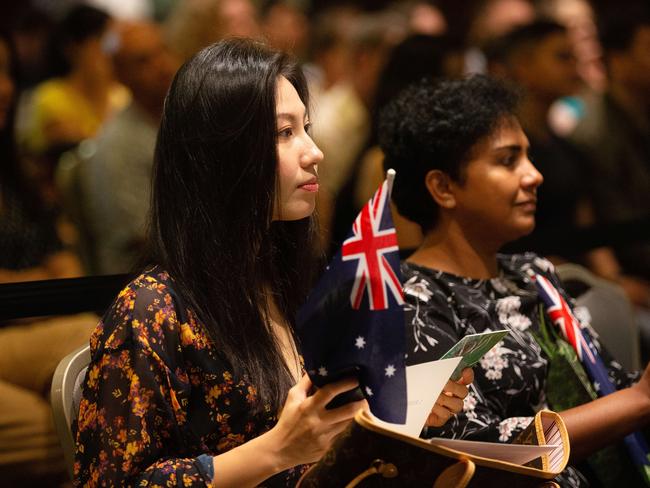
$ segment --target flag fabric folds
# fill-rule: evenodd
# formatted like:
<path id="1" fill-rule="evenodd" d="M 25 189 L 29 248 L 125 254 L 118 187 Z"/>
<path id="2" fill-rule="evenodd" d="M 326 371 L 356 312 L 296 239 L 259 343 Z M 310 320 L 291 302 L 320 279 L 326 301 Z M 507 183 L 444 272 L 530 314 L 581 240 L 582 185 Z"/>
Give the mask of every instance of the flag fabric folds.
<path id="1" fill-rule="evenodd" d="M 539 294 L 546 307 L 547 313 L 566 341 L 572 346 L 581 362 L 599 396 L 604 396 L 616 392 L 616 387 L 610 378 L 606 368 L 596 348 L 588 336 L 582 333 L 580 323 L 571 310 L 566 301 L 552 283 L 546 278 L 539 274 L 534 274 L 533 277 Z M 624 441 L 631 458 L 641 474 L 647 486 L 650 486 L 650 451 L 641 432 L 635 432 L 625 437 Z"/>
<path id="2" fill-rule="evenodd" d="M 354 221 L 351 232 L 300 310 L 297 317 L 297 331 L 307 371 L 315 386 L 322 386 L 351 374 L 358 376 L 361 388 L 373 414 L 384 421 L 403 424 L 406 420 L 406 382 L 404 358 L 405 338 L 402 291 L 397 240 L 389 204 L 390 181 L 386 179 Z"/>

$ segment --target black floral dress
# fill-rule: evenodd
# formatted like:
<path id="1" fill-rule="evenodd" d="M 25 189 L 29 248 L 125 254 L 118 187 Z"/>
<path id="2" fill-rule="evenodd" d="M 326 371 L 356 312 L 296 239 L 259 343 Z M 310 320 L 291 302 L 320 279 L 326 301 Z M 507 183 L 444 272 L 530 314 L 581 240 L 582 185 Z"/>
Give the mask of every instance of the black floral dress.
<path id="1" fill-rule="evenodd" d="M 562 293 L 562 287 L 550 262 L 531 253 L 518 255 L 498 255 L 500 277 L 489 280 L 469 279 L 406 262 L 402 264 L 407 316 L 407 364 L 416 364 L 437 359 L 465 335 L 493 330 L 507 329 L 511 332 L 485 356 L 474 369 L 475 380 L 465 401 L 463 411 L 449 420 L 442 428 L 429 430 L 429 435 L 496 442 L 510 442 L 527 426 L 537 411 L 548 407 L 545 393 L 547 382 L 548 358 L 534 337 L 539 331 L 539 300 L 535 286 L 528 277 L 528 269 L 546 276 Z M 603 350 L 594 331 L 583 321 L 584 332 L 591 336 L 618 388 L 629 386 L 638 374 L 629 374 Z M 576 470 L 568 468 L 560 481 L 565 486 L 585 486 L 586 482 Z"/>
<path id="2" fill-rule="evenodd" d="M 274 426 L 278 418 L 269 408 L 261 415 L 251 415 L 251 406 L 256 400 L 256 388 L 243 379 L 234 377 L 231 370 L 218 353 L 218 345 L 210 342 L 203 327 L 175 292 L 173 282 L 165 271 L 157 267 L 143 273 L 123 290 L 100 322 L 90 340 L 92 359 L 85 379 L 76 430 L 76 457 L 74 472 L 75 486 L 136 486 L 159 487 L 167 486 L 202 487 L 211 485 L 213 478 L 218 480 L 219 473 L 213 473 L 212 456 L 220 454 L 260 435 Z M 264 486 L 293 486 L 304 468 L 300 466 L 267 480 Z"/>

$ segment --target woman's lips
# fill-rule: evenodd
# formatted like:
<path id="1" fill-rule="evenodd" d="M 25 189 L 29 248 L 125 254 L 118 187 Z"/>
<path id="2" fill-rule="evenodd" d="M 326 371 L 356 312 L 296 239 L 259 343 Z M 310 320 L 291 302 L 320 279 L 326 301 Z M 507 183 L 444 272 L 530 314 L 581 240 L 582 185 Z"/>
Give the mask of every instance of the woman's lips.
<path id="1" fill-rule="evenodd" d="M 318 192 L 319 186 L 320 185 L 316 182 L 312 182 L 314 183 L 307 183 L 299 186 L 299 188 L 309 192 Z"/>

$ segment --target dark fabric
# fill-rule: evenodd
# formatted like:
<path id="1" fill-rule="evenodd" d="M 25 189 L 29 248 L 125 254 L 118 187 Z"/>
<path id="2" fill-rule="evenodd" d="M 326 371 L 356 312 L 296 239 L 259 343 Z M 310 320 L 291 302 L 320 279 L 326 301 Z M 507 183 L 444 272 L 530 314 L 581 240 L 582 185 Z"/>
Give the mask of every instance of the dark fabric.
<path id="1" fill-rule="evenodd" d="M 75 470 L 75 486 L 210 486 L 212 479 L 212 456 L 225 452 L 269 430 L 276 422 L 276 415 L 268 409 L 261 415 L 251 415 L 251 408 L 256 398 L 256 388 L 243 378 L 237 378 L 219 354 L 218 345 L 211 342 L 204 328 L 175 291 L 173 282 L 166 272 L 156 267 L 143 273 L 123 290 L 99 323 L 90 340 L 92 359 L 85 379 L 76 431 L 77 446 Z M 299 466 L 268 480 L 265 486 L 292 486 L 303 469 Z M 213 473 L 217 481 L 220 473 Z"/>
<path id="2" fill-rule="evenodd" d="M 0 211 L 0 268 L 19 270 L 41 265 L 48 256 L 62 250 L 62 244 L 58 237 L 54 223 L 54 215 L 44 210 L 36 211 L 28 207 L 21 197 L 8 189 L 3 189 Z"/>
<path id="3" fill-rule="evenodd" d="M 550 262 L 531 253 L 520 255 L 499 255 L 500 277 L 489 280 L 478 280 L 461 277 L 407 263 L 402 265 L 407 317 L 407 364 L 416 364 L 437 359 L 462 337 L 469 334 L 493 330 L 507 329 L 511 333 L 484 357 L 474 369 L 475 380 L 465 401 L 464 411 L 454 417 L 440 429 L 430 429 L 427 435 L 497 442 L 509 442 L 515 438 L 541 408 L 550 407 L 546 393 L 549 379 L 549 358 L 536 340 L 535 335 L 540 333 L 539 300 L 535 286 L 528 277 L 527 270 L 531 269 L 549 279 L 558 289 L 562 288 Z M 583 331 L 592 337 L 617 387 L 629 386 L 639 373 L 629 374 L 600 346 L 596 334 L 588 325 Z M 563 486 L 586 486 L 575 468 L 567 468 L 567 478 L 562 480 Z"/>
<path id="4" fill-rule="evenodd" d="M 589 157 L 591 165 L 588 181 L 593 199 L 595 213 L 598 224 L 609 224 L 624 221 L 632 221 L 646 219 L 650 214 L 650 121 L 646 120 L 645 125 L 635 120 L 609 95 L 588 97 L 585 104 L 585 114 L 571 138 Z M 631 239 L 623 239 L 621 243 L 614 246 L 617 257 L 625 273 L 650 279 L 650 242 L 646 239 L 635 241 Z"/>

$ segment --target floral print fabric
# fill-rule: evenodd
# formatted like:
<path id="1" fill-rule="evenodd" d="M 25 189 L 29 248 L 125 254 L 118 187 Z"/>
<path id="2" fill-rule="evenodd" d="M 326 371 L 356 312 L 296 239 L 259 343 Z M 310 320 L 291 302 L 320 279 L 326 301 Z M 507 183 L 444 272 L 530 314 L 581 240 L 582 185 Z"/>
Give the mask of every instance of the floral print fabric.
<path id="1" fill-rule="evenodd" d="M 200 487 L 209 486 L 218 473 L 213 473 L 212 456 L 225 452 L 269 430 L 277 421 L 275 414 L 268 408 L 260 415 L 251 415 L 251 408 L 256 399 L 255 387 L 242 378 L 237 378 L 219 354 L 218 345 L 210 341 L 203 327 L 175 292 L 173 282 L 166 272 L 157 267 L 143 273 L 123 290 L 104 316 L 90 339 L 92 359 L 86 375 L 76 429 L 76 459 L 74 471 L 75 486 L 135 486 L 158 487 L 169 486 Z M 294 485 L 302 469 L 298 467 L 267 480 L 266 486 Z"/>
<path id="2" fill-rule="evenodd" d="M 428 435 L 495 442 L 511 442 L 528 424 L 537 411 L 548 407 L 545 395 L 548 367 L 548 359 L 536 341 L 534 335 L 539 333 L 539 301 L 535 285 L 528 277 L 528 270 L 532 270 L 547 277 L 559 290 L 563 290 L 550 262 L 533 254 L 498 255 L 500 277 L 489 280 L 470 279 L 418 266 L 408 262 L 402 263 L 407 320 L 407 364 L 416 364 L 437 359 L 465 335 L 495 330 L 507 329 L 511 332 L 474 366 L 475 379 L 465 400 L 463 412 L 453 417 L 440 429 L 429 429 Z M 629 374 L 601 348 L 596 334 L 590 326 L 583 324 L 583 331 L 592 337 L 612 377 L 619 388 L 627 386 L 636 378 L 636 374 Z M 583 486 L 578 473 L 568 469 L 562 481 L 564 486 Z"/>

